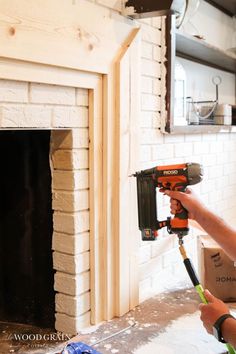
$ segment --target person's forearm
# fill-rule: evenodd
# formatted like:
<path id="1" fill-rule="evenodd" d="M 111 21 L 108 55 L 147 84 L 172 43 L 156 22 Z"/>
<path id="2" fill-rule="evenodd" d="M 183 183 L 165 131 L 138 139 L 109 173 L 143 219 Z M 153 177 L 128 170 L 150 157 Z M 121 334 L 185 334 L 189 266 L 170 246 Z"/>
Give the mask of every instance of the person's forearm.
<path id="1" fill-rule="evenodd" d="M 227 224 L 219 217 L 214 214 L 209 210 L 204 208 L 195 214 L 195 219 L 208 234 L 220 245 L 229 256 L 232 260 L 236 260 L 236 230 L 232 228 Z"/>
<path id="2" fill-rule="evenodd" d="M 232 318 L 229 318 L 225 320 L 222 326 L 222 331 L 223 337 L 226 342 L 230 344 L 234 347 L 236 347 L 236 320 Z"/>

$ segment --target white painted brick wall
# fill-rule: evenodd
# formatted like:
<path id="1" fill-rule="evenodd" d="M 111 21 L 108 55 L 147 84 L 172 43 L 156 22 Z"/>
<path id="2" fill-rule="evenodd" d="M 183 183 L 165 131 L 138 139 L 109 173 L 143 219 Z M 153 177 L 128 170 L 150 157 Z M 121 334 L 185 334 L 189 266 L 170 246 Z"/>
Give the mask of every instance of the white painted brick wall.
<path id="1" fill-rule="evenodd" d="M 75 234 L 87 231 L 89 230 L 89 211 L 84 211 L 72 213 L 66 213 L 55 211 L 54 214 L 53 218 L 54 222 L 54 230 L 62 233 Z"/>
<path id="2" fill-rule="evenodd" d="M 79 149 L 75 150 L 56 150 L 52 157 L 53 161 L 54 168 L 56 169 L 65 170 L 75 170 L 88 168 L 88 150 L 84 149 Z"/>
<path id="3" fill-rule="evenodd" d="M 89 233 L 87 232 L 75 235 L 71 235 L 55 232 L 54 231 L 53 238 L 52 249 L 59 252 L 63 252 L 67 254 L 71 254 L 73 255 L 87 251 L 91 248 L 90 247 Z"/>
<path id="4" fill-rule="evenodd" d="M 53 115 L 52 124 L 55 127 L 70 127 L 74 128 L 81 127 L 88 127 L 88 108 L 83 106 L 79 107 L 74 107 L 66 106 L 68 107 L 61 106 L 57 106 L 59 107 L 54 107 L 53 111 Z"/>
<path id="5" fill-rule="evenodd" d="M 61 332 L 67 333 L 71 334 L 78 333 L 81 329 L 90 325 L 90 311 L 82 315 L 77 317 L 72 317 L 66 314 L 62 313 L 56 313 L 55 329 Z"/>
<path id="6" fill-rule="evenodd" d="M 78 191 L 70 192 L 64 191 L 60 191 L 54 192 L 53 197 L 53 208 L 54 210 L 71 212 L 85 210 L 89 208 L 89 194 L 88 190 L 80 190 Z"/>
<path id="7" fill-rule="evenodd" d="M 48 85 L 37 83 L 31 83 L 29 86 L 29 101 L 33 103 L 51 104 L 74 105 L 75 105 L 75 88 L 55 85 Z"/>
<path id="8" fill-rule="evenodd" d="M 2 128 L 14 128 L 18 127 L 22 128 L 24 127 L 29 128 L 27 127 L 44 128 L 51 128 L 51 111 L 50 107 L 45 106 L 26 104 L 28 105 L 16 104 L 2 104 L 0 108 L 0 124 Z"/>
<path id="9" fill-rule="evenodd" d="M 55 280 L 54 287 L 56 291 L 74 296 L 78 296 L 83 293 L 89 291 L 90 287 L 90 272 L 88 271 L 79 274 L 73 275 L 67 273 L 59 272 L 59 271 L 55 273 Z"/>
<path id="10" fill-rule="evenodd" d="M 65 171 L 59 170 L 54 170 L 53 173 L 53 178 L 52 183 L 53 189 L 62 190 L 68 190 L 87 189 L 88 187 L 88 170 Z"/>
<path id="11" fill-rule="evenodd" d="M 87 293 L 80 295 L 82 296 L 76 297 L 60 293 L 56 295 L 56 311 L 62 313 L 66 313 L 70 316 L 75 316 L 77 317 L 90 310 L 90 294 L 88 291 Z"/>
<path id="12" fill-rule="evenodd" d="M 11 80 L 6 80 L 0 79 L 0 98 L 1 102 L 18 102 L 23 103 L 28 102 L 28 84 L 24 82 L 13 81 Z"/>
<path id="13" fill-rule="evenodd" d="M 78 274 L 83 272 L 89 270 L 89 252 L 84 252 L 80 254 L 74 255 L 70 255 L 63 253 L 62 253 L 55 251 L 53 254 L 53 263 L 54 269 L 55 269 L 62 272 L 72 274 Z"/>
<path id="14" fill-rule="evenodd" d="M 236 197 L 233 197 L 236 189 L 236 174 L 235 163 L 236 159 L 235 134 L 188 134 L 162 135 L 159 130 L 161 126 L 161 99 L 165 88 L 163 81 L 163 64 L 165 49 L 162 45 L 161 35 L 162 31 L 156 32 L 153 28 L 161 29 L 161 21 L 158 17 L 139 22 L 142 26 L 142 43 L 141 92 L 141 141 L 140 158 L 141 164 L 140 169 L 147 168 L 160 164 L 170 164 L 188 162 L 198 162 L 203 164 L 205 171 L 204 179 L 201 185 L 193 186 L 194 190 L 198 193 L 203 202 L 215 211 L 229 219 L 235 220 L 232 209 L 236 207 Z M 159 239 L 151 244 L 151 256 L 150 252 L 150 245 L 141 241 L 140 256 L 140 297 L 141 301 L 158 292 L 174 289 L 179 286 L 191 286 L 182 264 L 174 237 L 167 234 L 165 230 L 160 230 Z M 158 195 L 159 212 L 165 216 L 170 215 L 169 208 L 161 199 L 162 197 Z M 188 247 L 194 250 L 193 254 L 196 253 L 195 239 L 189 238 Z M 151 82 L 153 83 L 151 92 Z M 196 256 L 194 260 L 196 266 Z"/>
<path id="15" fill-rule="evenodd" d="M 0 80 L 0 128 L 51 128 L 71 127 L 73 130 L 53 131 L 51 137 L 52 186 L 54 217 L 54 230 L 52 243 L 53 255 L 53 266 L 56 271 L 54 289 L 58 292 L 56 296 L 56 329 L 68 333 L 75 334 L 81 326 L 88 326 L 90 319 L 90 301 L 89 220 L 89 172 L 88 155 L 89 151 L 88 102 L 88 90 L 77 88 L 4 80 Z M 63 322 L 66 317 L 68 323 Z"/>

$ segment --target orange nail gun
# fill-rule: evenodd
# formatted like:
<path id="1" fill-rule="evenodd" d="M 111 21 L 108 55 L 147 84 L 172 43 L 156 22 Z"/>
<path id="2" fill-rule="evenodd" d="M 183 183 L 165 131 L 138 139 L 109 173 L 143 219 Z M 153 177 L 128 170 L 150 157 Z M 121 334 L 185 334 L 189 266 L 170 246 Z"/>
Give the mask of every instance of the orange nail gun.
<path id="1" fill-rule="evenodd" d="M 182 206 L 173 218 L 167 216 L 167 220 L 161 221 L 157 220 L 156 188 L 161 188 L 185 192 L 187 186 L 197 184 L 202 180 L 203 172 L 201 165 L 197 163 L 184 163 L 186 164 L 181 164 L 165 166 L 159 166 L 138 172 L 133 175 L 137 178 L 138 215 L 139 221 L 139 228 L 142 233 L 142 240 L 154 240 L 157 238 L 158 234 L 157 230 L 166 226 L 169 233 L 174 233 L 181 237 L 187 234 L 189 230 L 188 225 L 188 212 Z"/>

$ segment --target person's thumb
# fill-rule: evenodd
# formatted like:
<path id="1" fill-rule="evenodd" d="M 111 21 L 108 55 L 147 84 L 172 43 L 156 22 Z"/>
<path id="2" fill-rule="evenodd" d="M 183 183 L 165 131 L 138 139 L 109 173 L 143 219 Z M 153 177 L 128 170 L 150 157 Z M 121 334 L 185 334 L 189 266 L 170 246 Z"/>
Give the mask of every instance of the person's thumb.
<path id="1" fill-rule="evenodd" d="M 214 302 L 215 298 L 210 292 L 209 290 L 205 289 L 204 294 L 207 301 L 211 303 Z"/>

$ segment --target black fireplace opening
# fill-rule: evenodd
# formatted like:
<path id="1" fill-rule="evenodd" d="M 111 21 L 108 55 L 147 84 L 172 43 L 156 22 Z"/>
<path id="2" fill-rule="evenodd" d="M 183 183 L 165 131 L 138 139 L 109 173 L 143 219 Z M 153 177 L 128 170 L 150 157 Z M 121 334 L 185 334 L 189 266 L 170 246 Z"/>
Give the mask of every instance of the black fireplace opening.
<path id="1" fill-rule="evenodd" d="M 16 322 L 35 325 L 43 327 L 54 327 L 55 299 L 54 288 L 54 274 L 52 260 L 52 234 L 53 230 L 52 213 L 51 173 L 49 160 L 50 146 L 50 131 L 27 130 L 19 131 L 0 131 L 0 161 L 1 165 L 0 180 L 0 321 Z"/>

